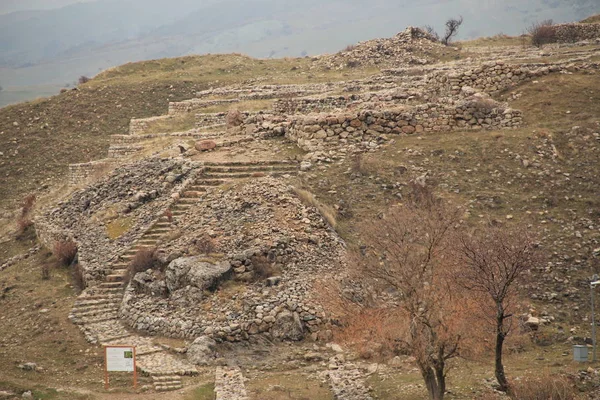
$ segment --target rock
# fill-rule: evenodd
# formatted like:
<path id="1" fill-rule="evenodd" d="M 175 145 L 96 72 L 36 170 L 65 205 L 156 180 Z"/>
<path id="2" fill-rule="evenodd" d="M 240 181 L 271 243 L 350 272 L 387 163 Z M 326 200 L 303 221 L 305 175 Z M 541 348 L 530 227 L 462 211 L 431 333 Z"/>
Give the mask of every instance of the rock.
<path id="1" fill-rule="evenodd" d="M 159 279 L 156 271 L 152 270 L 148 270 L 146 271 L 140 272 L 135 275 L 132 280 L 131 283 L 137 293 L 141 293 L 146 294 L 153 296 L 167 296 L 167 287 L 165 282 Z"/>
<path id="2" fill-rule="evenodd" d="M 187 351 L 187 357 L 190 362 L 196 365 L 202 366 L 206 366 L 211 364 L 217 356 L 216 349 L 216 342 L 208 336 L 200 336 L 194 340 L 194 341 L 189 347 Z"/>
<path id="3" fill-rule="evenodd" d="M 217 146 L 216 142 L 215 142 L 211 140 L 204 140 L 202 141 L 197 141 L 195 145 L 195 149 L 199 151 L 208 151 L 213 149 Z"/>
<path id="4" fill-rule="evenodd" d="M 32 399 L 34 398 L 32 393 L 31 391 L 27 391 L 23 393 L 21 397 L 24 399 Z"/>
<path id="5" fill-rule="evenodd" d="M 289 340 L 298 341 L 304 339 L 304 329 L 298 313 L 294 312 L 285 311 L 278 314 L 273 326 L 271 329 L 271 334 L 276 338 L 282 340 Z"/>
<path id="6" fill-rule="evenodd" d="M 166 278 L 166 285 L 170 293 L 187 286 L 191 286 L 202 290 L 211 289 L 217 286 L 220 282 L 229 278 L 232 270 L 231 264 L 227 261 L 214 264 L 204 261 L 204 257 L 184 257 L 173 260 L 167 267 L 165 272 Z"/>
<path id="7" fill-rule="evenodd" d="M 303 171 L 307 171 L 311 169 L 313 164 L 307 161 L 303 161 L 300 165 L 300 170 Z"/>
<path id="8" fill-rule="evenodd" d="M 539 327 L 540 323 L 540 319 L 532 316 L 528 316 L 530 317 L 525 321 L 525 325 L 531 329 L 533 330 L 537 330 Z"/>
<path id="9" fill-rule="evenodd" d="M 37 364 L 32 362 L 26 362 L 28 363 L 21 364 L 17 367 L 25 371 L 36 371 L 38 368 Z"/>
<path id="10" fill-rule="evenodd" d="M 281 280 L 281 277 L 279 276 L 273 276 L 275 277 L 271 277 L 267 278 L 266 283 L 267 281 L 267 286 L 274 286 L 278 285 Z"/>

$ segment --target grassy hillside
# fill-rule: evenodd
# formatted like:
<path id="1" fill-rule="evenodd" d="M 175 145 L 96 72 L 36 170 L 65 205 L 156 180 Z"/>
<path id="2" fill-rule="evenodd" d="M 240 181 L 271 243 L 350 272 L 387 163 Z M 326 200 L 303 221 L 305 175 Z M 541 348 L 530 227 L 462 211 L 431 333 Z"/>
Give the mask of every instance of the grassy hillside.
<path id="1" fill-rule="evenodd" d="M 62 180 L 65 176 L 68 164 L 89 161 L 105 157 L 108 146 L 108 136 L 112 134 L 126 134 L 130 118 L 141 118 L 167 113 L 168 101 L 180 101 L 194 97 L 197 91 L 212 87 L 247 81 L 263 83 L 310 82 L 351 79 L 373 72 L 359 69 L 337 71 L 313 70 L 311 59 L 299 59 L 260 60 L 238 55 L 213 55 L 159 60 L 128 64 L 105 71 L 94 79 L 78 88 L 50 98 L 10 106 L 0 109 L 0 203 L 0 208 L 9 208 L 26 193 L 44 188 Z"/>

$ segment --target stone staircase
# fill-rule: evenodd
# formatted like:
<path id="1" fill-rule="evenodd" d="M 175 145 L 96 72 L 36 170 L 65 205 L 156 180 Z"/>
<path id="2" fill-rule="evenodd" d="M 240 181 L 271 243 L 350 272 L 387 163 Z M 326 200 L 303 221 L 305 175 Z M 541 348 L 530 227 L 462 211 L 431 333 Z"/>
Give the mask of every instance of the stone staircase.
<path id="1" fill-rule="evenodd" d="M 129 331 L 119 319 L 119 310 L 126 284 L 129 265 L 140 249 L 155 247 L 163 237 L 172 230 L 173 222 L 183 216 L 204 194 L 208 188 L 219 186 L 233 180 L 266 175 L 274 175 L 295 174 L 298 169 L 298 163 L 287 161 L 253 161 L 249 162 L 230 162 L 222 163 L 208 162 L 200 163 L 203 172 L 181 190 L 180 196 L 170 207 L 171 215 L 161 217 L 128 249 L 108 268 L 103 282 L 96 286 L 88 288 L 79 296 L 69 316 L 70 320 L 79 326 L 89 342 L 101 345 L 136 345 L 137 365 L 141 373 L 152 378 L 156 391 L 176 390 L 182 388 L 182 376 L 198 374 L 195 366 L 166 351 L 160 346 L 153 344 L 152 338 L 140 336 Z"/>

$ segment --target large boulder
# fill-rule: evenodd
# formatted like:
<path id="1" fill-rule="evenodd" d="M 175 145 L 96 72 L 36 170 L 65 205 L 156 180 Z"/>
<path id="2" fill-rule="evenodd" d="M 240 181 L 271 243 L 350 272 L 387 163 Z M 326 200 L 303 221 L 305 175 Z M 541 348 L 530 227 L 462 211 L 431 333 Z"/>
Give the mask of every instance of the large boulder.
<path id="1" fill-rule="evenodd" d="M 216 357 L 216 342 L 208 336 L 200 336 L 194 340 L 194 341 L 189 347 L 187 351 L 187 357 L 190 362 L 196 365 L 202 366 L 206 366 L 211 364 Z"/>
<path id="2" fill-rule="evenodd" d="M 166 268 L 165 277 L 167 287 L 170 293 L 188 286 L 194 287 L 200 290 L 214 289 L 220 282 L 229 278 L 231 274 L 232 268 L 228 261 L 224 261 L 217 263 L 206 262 L 205 257 L 198 256 L 194 257 L 184 257 L 173 260 Z"/>
<path id="3" fill-rule="evenodd" d="M 137 293 L 150 295 L 153 296 L 167 296 L 167 288 L 164 280 L 161 280 L 156 271 L 152 270 L 148 270 L 142 272 L 136 273 L 132 280 L 131 284 Z"/>
<path id="4" fill-rule="evenodd" d="M 299 314 L 295 312 L 283 311 L 277 315 L 276 319 L 271 330 L 272 337 L 283 340 L 301 341 L 304 337 L 304 328 L 301 320 Z"/>

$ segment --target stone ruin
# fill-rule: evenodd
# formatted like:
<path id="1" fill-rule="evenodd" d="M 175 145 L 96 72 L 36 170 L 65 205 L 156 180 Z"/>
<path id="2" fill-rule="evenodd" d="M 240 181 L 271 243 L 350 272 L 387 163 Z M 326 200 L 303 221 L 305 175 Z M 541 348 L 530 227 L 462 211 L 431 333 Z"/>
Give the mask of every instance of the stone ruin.
<path id="1" fill-rule="evenodd" d="M 418 29 L 410 28 L 393 38 L 365 42 L 338 54 L 316 58 L 315 65 L 327 68 L 347 67 L 347 61 L 382 64 L 381 73 L 359 80 L 299 85 L 237 85 L 198 92 L 196 99 L 169 103 L 168 115 L 132 120 L 128 135 L 112 135 L 107 159 L 70 166 L 70 183 L 79 189 L 35 222 L 41 242 L 50 248 L 56 241 L 70 238 L 77 243 L 87 286 L 70 315 L 91 342 L 105 344 L 138 343 L 140 369 L 154 378 L 156 390 L 181 388 L 180 376 L 195 373 L 194 364 L 210 363 L 210 350 L 216 342 L 251 341 L 262 335 L 275 340 L 330 340 L 330 323 L 315 292 L 316 280 L 344 274 L 344 244 L 314 205 L 305 204 L 290 186 L 290 177 L 318 162 L 326 163 L 356 152 L 375 151 L 392 139 L 400 140 L 407 135 L 469 130 L 512 129 L 523 126 L 524 114 L 491 97 L 513 86 L 551 74 L 567 74 L 576 71 L 596 72 L 600 64 L 592 60 L 600 51 L 574 48 L 567 59 L 545 63 L 518 62 L 531 58 L 531 50 L 507 49 L 498 51 L 512 61 L 497 61 L 498 54 L 481 49 L 479 59 L 469 59 L 457 63 L 433 64 L 433 60 L 419 59 L 416 55 L 439 46 Z M 252 143 L 266 143 L 274 137 L 292 143 L 307 153 L 299 159 L 210 161 L 208 155 L 226 148 L 241 149 Z M 261 111 L 240 111 L 244 121 L 238 127 L 226 127 L 226 112 L 202 113 L 204 108 L 218 106 L 228 108 L 252 99 L 273 99 L 272 107 Z M 194 340 L 188 361 L 159 348 L 146 335 L 159 335 Z M 184 113 L 195 117 L 195 128 L 182 132 L 151 133 L 150 128 L 157 122 L 164 124 Z M 139 249 L 154 247 L 158 266 L 127 276 L 127 269 Z M 212 144 L 206 147 L 192 145 L 198 141 Z M 120 225 L 123 232 L 111 232 Z M 161 149 L 153 148 L 160 139 Z"/>

